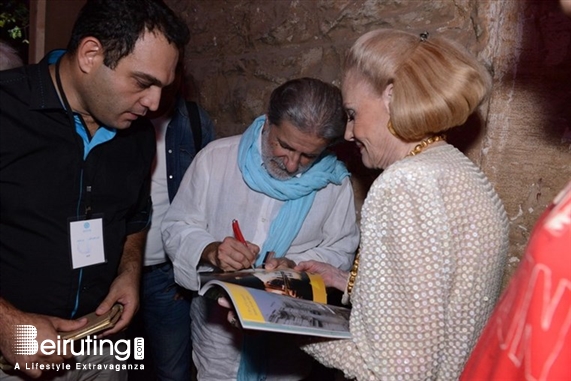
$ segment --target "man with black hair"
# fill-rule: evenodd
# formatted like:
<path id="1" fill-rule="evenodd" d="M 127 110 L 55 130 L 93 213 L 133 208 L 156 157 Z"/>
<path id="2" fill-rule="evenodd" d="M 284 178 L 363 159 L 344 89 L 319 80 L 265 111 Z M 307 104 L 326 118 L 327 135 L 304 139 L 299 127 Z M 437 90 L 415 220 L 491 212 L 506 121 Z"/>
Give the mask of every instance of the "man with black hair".
<path id="1" fill-rule="evenodd" d="M 188 27 L 161 0 L 89 0 L 78 15 L 67 50 L 50 52 L 40 63 L 0 73 L 0 135 L 0 229 L 0 350 L 5 360 L 15 368 L 10 371 L 0 371 L 0 379 L 19 379 L 25 375 L 39 378 L 43 373 L 40 365 L 61 363 L 72 356 L 69 351 L 38 351 L 34 354 L 15 348 L 15 325 L 33 326 L 37 331 L 36 342 L 57 341 L 58 333 L 78 329 L 86 324 L 86 319 L 76 319 L 94 311 L 101 316 L 118 302 L 125 310 L 114 328 L 104 332 L 103 337 L 116 334 L 128 325 L 139 304 L 139 285 L 143 248 L 150 216 L 149 175 L 155 152 L 155 140 L 152 124 L 140 117 L 158 107 L 162 89 L 173 81 L 180 52 L 189 41 Z M 101 377 L 106 380 L 125 379 L 128 372 L 89 370 L 76 371 L 72 363 L 71 371 L 54 374 L 69 379 Z M 77 356 L 77 362 L 114 363 L 118 358 L 109 353 L 105 356 L 91 352 L 91 356 Z"/>
<path id="2" fill-rule="evenodd" d="M 18 67 L 23 65 L 22 59 L 20 57 L 17 51 L 11 46 L 7 42 L 0 40 L 0 70 L 6 70 Z"/>

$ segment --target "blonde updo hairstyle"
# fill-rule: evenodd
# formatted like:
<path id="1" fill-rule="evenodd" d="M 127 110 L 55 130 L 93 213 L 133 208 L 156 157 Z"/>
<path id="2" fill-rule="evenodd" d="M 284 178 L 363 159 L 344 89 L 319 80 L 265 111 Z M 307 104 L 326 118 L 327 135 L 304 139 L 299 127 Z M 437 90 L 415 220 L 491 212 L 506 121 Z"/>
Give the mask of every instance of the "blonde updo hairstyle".
<path id="1" fill-rule="evenodd" d="M 390 104 L 390 120 L 395 134 L 404 141 L 418 141 L 428 136 L 432 136 L 464 123 L 468 117 L 485 98 L 491 87 L 491 77 L 485 67 L 481 64 L 463 47 L 448 39 L 431 36 L 421 39 L 420 35 L 394 29 L 380 29 L 366 33 L 357 40 L 347 54 L 344 67 L 346 75 L 354 75 L 367 82 L 381 95 L 388 85 L 393 84 L 392 96 Z"/>

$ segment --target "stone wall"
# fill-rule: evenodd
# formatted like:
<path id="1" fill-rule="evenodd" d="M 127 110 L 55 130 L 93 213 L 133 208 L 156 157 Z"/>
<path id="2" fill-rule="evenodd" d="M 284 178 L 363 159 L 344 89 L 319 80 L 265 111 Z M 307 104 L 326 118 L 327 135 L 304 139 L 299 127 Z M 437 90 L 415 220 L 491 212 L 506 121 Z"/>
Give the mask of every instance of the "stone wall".
<path id="1" fill-rule="evenodd" d="M 494 184 L 504 202 L 511 221 L 511 249 L 506 281 L 517 266 L 534 223 L 542 211 L 571 177 L 571 20 L 563 15 L 556 0 L 491 0 L 487 1 L 465 0 L 422 1 L 409 0 L 167 0 L 168 4 L 188 21 L 192 35 L 185 57 L 188 72 L 193 78 L 193 95 L 209 112 L 215 121 L 219 138 L 241 133 L 256 116 L 263 113 L 270 91 L 288 79 L 304 76 L 316 77 L 339 85 L 342 57 L 347 48 L 364 32 L 381 27 L 392 27 L 441 34 L 459 40 L 483 61 L 494 75 L 494 89 L 489 101 L 463 126 L 457 129 L 450 139 L 482 168 Z M 339 148 L 339 153 L 355 174 L 353 178 L 359 208 L 371 180 L 379 173 L 362 168 L 359 157 L 349 146 Z"/>

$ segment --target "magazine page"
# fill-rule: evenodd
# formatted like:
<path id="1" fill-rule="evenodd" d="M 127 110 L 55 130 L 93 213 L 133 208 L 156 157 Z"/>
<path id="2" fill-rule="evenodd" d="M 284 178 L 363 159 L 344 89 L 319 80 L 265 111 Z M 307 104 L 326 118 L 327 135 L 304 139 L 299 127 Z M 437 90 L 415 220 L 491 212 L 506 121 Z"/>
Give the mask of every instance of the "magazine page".
<path id="1" fill-rule="evenodd" d="M 267 292 L 309 300 L 320 303 L 327 303 L 327 295 L 325 285 L 320 275 L 298 272 L 291 269 L 284 269 L 269 271 L 262 269 L 245 269 L 240 271 L 219 273 L 200 273 L 201 283 L 203 285 L 212 280 L 219 280 L 229 283 L 236 284 L 253 289 L 263 290 Z"/>
<path id="2" fill-rule="evenodd" d="M 329 305 L 286 295 L 243 286 L 215 279 L 210 281 L 199 291 L 200 295 L 210 294 L 211 291 L 216 293 L 222 288 L 225 292 L 234 306 L 243 329 L 248 329 L 335 338 L 349 338 L 349 320 L 350 310 L 347 308 Z"/>

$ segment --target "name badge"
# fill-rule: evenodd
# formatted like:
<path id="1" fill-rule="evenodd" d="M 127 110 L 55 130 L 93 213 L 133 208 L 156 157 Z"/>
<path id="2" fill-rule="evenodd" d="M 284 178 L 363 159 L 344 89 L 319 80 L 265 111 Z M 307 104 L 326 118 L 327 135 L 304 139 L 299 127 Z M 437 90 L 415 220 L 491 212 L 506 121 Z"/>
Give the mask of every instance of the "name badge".
<path id="1" fill-rule="evenodd" d="M 106 262 L 104 251 L 103 236 L 103 222 L 102 218 L 93 218 L 88 220 L 70 221 L 70 240 L 71 246 L 72 268 L 76 269 Z"/>

